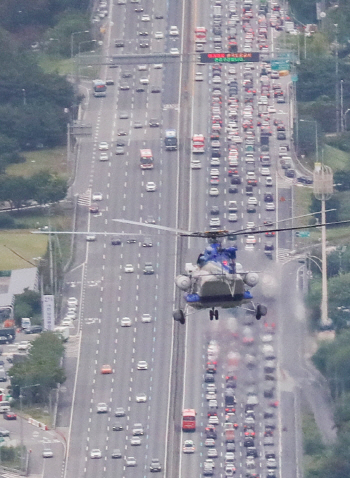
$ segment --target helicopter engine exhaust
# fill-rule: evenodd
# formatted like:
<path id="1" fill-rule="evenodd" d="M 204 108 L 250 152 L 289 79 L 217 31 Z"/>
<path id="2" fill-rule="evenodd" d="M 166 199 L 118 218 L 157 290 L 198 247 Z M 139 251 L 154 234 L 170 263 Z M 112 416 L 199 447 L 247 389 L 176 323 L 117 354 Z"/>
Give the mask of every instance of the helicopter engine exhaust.
<path id="1" fill-rule="evenodd" d="M 257 273 L 253 272 L 248 272 L 243 279 L 243 280 L 249 287 L 253 287 L 257 285 L 259 281 L 259 277 Z"/>
<path id="2" fill-rule="evenodd" d="M 175 278 L 175 283 L 177 286 L 179 288 L 184 291 L 186 291 L 190 288 L 191 284 L 191 280 L 190 277 L 184 275 L 180 275 Z"/>

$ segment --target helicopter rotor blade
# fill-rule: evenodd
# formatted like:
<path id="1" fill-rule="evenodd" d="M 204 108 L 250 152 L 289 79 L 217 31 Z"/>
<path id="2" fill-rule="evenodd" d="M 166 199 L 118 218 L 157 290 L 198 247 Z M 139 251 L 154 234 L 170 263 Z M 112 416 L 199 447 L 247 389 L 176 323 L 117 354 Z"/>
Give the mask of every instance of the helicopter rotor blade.
<path id="1" fill-rule="evenodd" d="M 112 219 L 112 221 L 118 222 L 120 223 L 139 226 L 143 226 L 151 228 L 175 233 L 176 234 L 193 234 L 186 231 L 182 230 L 165 226 L 154 224 L 149 224 L 142 222 L 134 221 L 123 219 Z"/>

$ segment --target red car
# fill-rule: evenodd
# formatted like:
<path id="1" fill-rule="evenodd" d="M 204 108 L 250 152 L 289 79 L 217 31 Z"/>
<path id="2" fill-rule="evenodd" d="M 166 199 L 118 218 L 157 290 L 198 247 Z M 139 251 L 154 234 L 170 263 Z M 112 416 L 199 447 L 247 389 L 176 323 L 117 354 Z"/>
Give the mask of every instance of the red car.
<path id="1" fill-rule="evenodd" d="M 4 418 L 4 419 L 9 420 L 15 420 L 17 419 L 17 415 L 15 413 L 11 412 L 7 412 L 3 414 Z"/>

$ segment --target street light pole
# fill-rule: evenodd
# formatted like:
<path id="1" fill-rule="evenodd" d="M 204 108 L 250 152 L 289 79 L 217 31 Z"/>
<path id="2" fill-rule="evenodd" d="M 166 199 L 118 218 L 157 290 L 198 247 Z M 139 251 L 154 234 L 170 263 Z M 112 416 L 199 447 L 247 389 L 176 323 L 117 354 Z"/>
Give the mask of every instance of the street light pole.
<path id="1" fill-rule="evenodd" d="M 73 65 L 74 46 L 74 35 L 82 34 L 83 33 L 89 33 L 89 30 L 87 30 L 85 31 L 72 32 L 71 35 L 71 54 L 72 69 L 71 74 L 72 72 L 72 77 L 74 76 Z"/>
<path id="2" fill-rule="evenodd" d="M 340 84 L 340 121 L 341 131 L 343 134 L 344 130 L 344 113 L 343 94 L 343 79 L 341 79 Z"/>
<path id="3" fill-rule="evenodd" d="M 19 397 L 20 401 L 20 415 L 21 413 L 20 420 L 20 434 L 21 462 L 21 469 L 23 469 L 23 425 L 22 406 L 22 398 L 23 398 L 22 394 L 22 390 L 29 388 L 40 386 L 40 384 L 35 384 L 31 385 L 25 386 L 20 387 L 20 393 Z"/>

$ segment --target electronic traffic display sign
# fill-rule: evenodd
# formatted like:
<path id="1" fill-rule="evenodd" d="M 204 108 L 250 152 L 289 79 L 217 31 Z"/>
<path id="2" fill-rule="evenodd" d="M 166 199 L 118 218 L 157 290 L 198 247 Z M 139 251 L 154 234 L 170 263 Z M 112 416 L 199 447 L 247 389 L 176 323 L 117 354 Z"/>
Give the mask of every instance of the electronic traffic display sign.
<path id="1" fill-rule="evenodd" d="M 235 53 L 201 53 L 200 58 L 202 63 L 227 63 L 250 62 L 259 62 L 259 52 L 239 52 Z"/>

